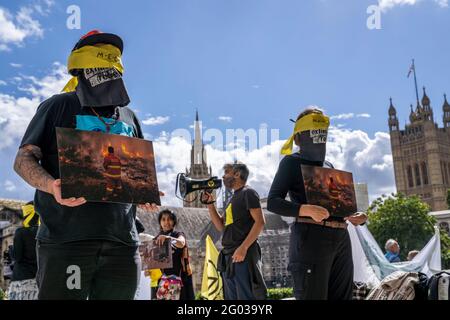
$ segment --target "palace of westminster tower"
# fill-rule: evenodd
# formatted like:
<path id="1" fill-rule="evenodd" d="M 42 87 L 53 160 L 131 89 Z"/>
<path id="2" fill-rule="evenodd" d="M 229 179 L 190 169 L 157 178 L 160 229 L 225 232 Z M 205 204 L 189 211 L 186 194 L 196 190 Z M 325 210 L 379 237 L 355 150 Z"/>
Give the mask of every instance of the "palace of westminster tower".
<path id="1" fill-rule="evenodd" d="M 447 192 L 450 187 L 450 106 L 445 95 L 443 105 L 443 128 L 439 127 L 434 121 L 430 98 L 426 94 L 425 88 L 423 88 L 423 96 L 421 102 L 417 101 L 417 105 L 415 109 L 411 106 L 409 121 L 403 130 L 400 129 L 397 113 L 391 98 L 388 112 L 389 116 L 388 120 L 397 192 L 407 195 L 419 195 L 421 199 L 430 205 L 432 211 L 447 210 L 446 198 Z"/>

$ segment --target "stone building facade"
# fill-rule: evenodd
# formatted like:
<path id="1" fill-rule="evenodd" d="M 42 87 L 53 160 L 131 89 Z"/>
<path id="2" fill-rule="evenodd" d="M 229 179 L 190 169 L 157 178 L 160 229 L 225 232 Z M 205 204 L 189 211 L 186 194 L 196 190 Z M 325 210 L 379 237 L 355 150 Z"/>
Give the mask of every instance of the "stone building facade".
<path id="1" fill-rule="evenodd" d="M 5 264 L 4 258 L 5 254 L 8 250 L 9 246 L 13 245 L 14 237 L 15 232 L 17 228 L 21 226 L 23 220 L 21 207 L 26 203 L 24 202 L 4 199 L 0 199 L 0 288 L 6 290 L 9 281 L 7 280 L 10 276 L 11 271 L 6 263 Z"/>
<path id="2" fill-rule="evenodd" d="M 423 97 L 420 103 L 418 100 L 415 110 L 412 105 L 408 122 L 402 131 L 400 127 L 396 109 L 391 101 L 388 112 L 389 116 L 388 121 L 397 191 L 407 195 L 419 195 L 421 199 L 429 204 L 432 211 L 447 210 L 446 195 L 447 191 L 450 187 L 450 106 L 444 94 L 443 113 L 443 127 L 439 127 L 434 121 L 433 112 L 430 99 L 423 87 Z"/>

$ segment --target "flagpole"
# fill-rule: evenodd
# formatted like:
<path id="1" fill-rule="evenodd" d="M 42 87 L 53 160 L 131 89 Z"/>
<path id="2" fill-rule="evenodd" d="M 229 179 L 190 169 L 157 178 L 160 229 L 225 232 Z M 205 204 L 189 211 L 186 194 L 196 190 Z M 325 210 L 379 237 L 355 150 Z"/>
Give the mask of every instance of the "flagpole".
<path id="1" fill-rule="evenodd" d="M 415 89 L 416 93 L 417 105 L 419 105 L 418 87 L 417 84 L 416 71 L 415 62 L 413 58 L 412 60 L 413 69 L 414 73 Z"/>

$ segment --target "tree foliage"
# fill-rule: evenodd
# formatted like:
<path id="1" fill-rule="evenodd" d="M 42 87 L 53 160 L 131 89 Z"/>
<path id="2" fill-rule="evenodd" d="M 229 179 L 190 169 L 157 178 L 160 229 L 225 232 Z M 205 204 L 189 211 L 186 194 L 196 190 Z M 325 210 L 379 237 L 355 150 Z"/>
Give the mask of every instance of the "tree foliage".
<path id="1" fill-rule="evenodd" d="M 383 250 L 386 241 L 391 238 L 397 240 L 400 246 L 400 256 L 402 261 L 406 260 L 409 251 L 414 250 L 421 250 L 434 234 L 434 226 L 436 222 L 435 218 L 428 215 L 429 207 L 426 203 L 422 202 L 418 196 L 413 196 L 407 197 L 401 194 L 379 198 L 372 203 L 368 211 L 369 220 L 368 227 L 380 246 Z"/>
<path id="2" fill-rule="evenodd" d="M 447 196 L 446 201 L 447 199 L 447 205 L 450 210 L 450 189 L 448 189 L 447 192 Z"/>

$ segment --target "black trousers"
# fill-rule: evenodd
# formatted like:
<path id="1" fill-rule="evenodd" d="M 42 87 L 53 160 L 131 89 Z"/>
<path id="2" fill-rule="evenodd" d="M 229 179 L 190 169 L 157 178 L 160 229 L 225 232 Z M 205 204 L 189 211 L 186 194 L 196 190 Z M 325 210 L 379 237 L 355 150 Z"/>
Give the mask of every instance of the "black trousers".
<path id="1" fill-rule="evenodd" d="M 353 264 L 350 238 L 347 229 L 337 229 L 318 225 L 303 223 L 292 223 L 291 228 L 289 255 L 289 264 L 288 269 L 292 274 L 294 285 L 294 295 L 297 300 L 352 300 L 353 273 Z"/>
<path id="2" fill-rule="evenodd" d="M 36 278 L 39 289 L 39 300 L 51 299 L 90 300 L 130 300 L 134 298 L 139 281 L 141 261 L 137 246 L 128 246 L 119 242 L 99 240 L 86 240 L 59 244 L 37 241 L 38 270 Z"/>

